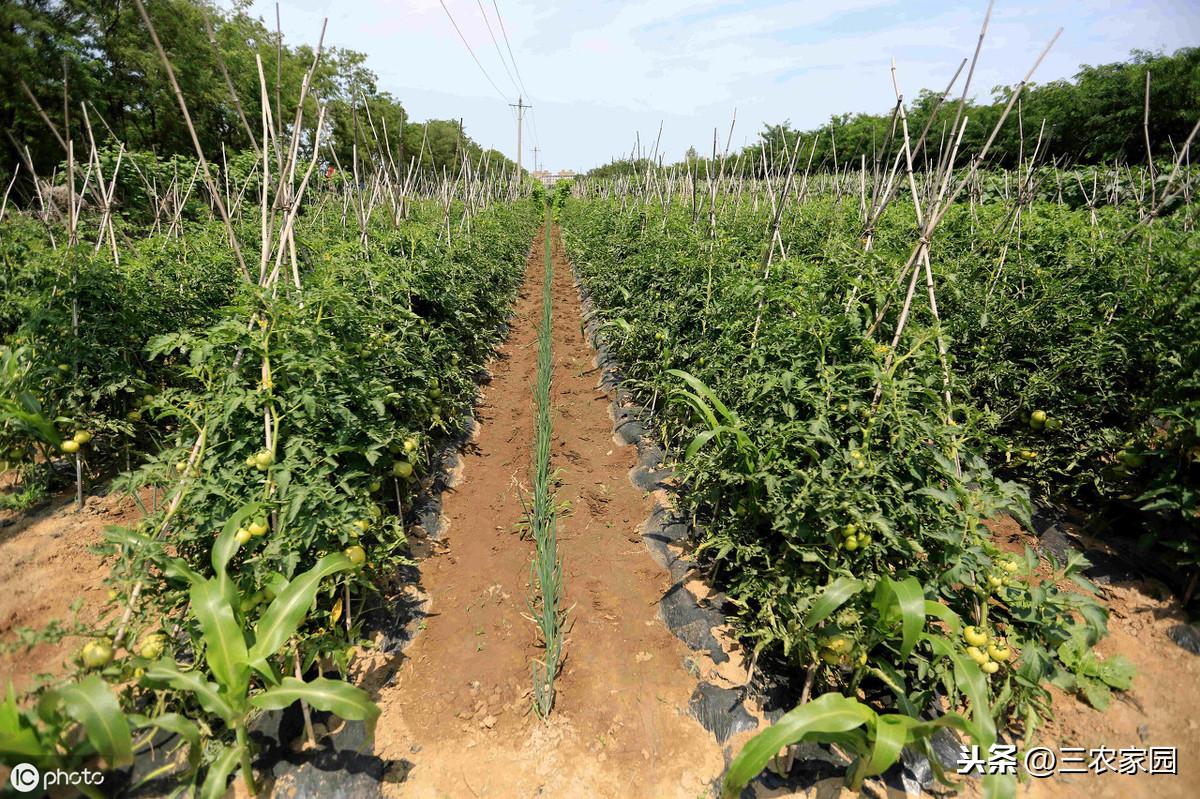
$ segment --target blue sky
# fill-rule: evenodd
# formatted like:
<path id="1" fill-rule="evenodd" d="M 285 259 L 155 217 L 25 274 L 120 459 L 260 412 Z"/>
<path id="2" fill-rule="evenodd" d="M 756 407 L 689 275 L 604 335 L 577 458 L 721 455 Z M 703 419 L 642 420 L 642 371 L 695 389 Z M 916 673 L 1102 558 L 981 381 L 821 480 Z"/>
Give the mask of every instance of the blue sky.
<path id="1" fill-rule="evenodd" d="M 468 135 L 513 157 L 516 149 L 514 104 L 523 84 L 535 109 L 528 116 L 524 162 L 530 165 L 537 145 L 539 162 L 550 169 L 586 169 L 631 151 L 638 133 L 647 147 L 662 126 L 662 149 L 670 161 L 681 157 L 689 145 L 710 149 L 714 126 L 723 142 L 736 109 L 735 147 L 753 140 L 763 124 L 789 120 L 800 127 L 814 126 L 835 113 L 885 110 L 894 102 L 889 67 L 894 56 L 902 92 L 913 97 L 921 87 L 941 89 L 962 59 L 973 51 L 987 0 L 957 3 L 922 0 L 849 0 L 814 2 L 679 0 L 569 0 L 554 3 L 525 0 L 443 0 L 497 89 L 472 60 L 438 0 L 281 0 L 282 29 L 288 41 L 315 43 L 324 16 L 330 17 L 326 43 L 364 51 L 383 88 L 400 98 L 414 119 L 464 117 Z M 1200 44 L 1200 4 L 1195 0 L 1077 0 L 1071 3 L 998 0 L 973 86 L 986 95 L 994 85 L 1018 81 L 1059 26 L 1065 31 L 1034 78 L 1041 81 L 1072 76 L 1081 65 L 1123 60 L 1132 48 L 1169 51 Z M 253 0 L 251 11 L 274 26 L 275 0 Z M 515 80 L 496 14 L 498 7 L 522 80 Z"/>

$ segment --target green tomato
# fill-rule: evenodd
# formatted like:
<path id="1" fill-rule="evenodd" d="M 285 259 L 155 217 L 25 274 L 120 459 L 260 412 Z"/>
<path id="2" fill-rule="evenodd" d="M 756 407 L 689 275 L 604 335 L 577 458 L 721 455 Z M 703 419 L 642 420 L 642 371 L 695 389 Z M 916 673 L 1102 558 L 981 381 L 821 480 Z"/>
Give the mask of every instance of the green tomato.
<path id="1" fill-rule="evenodd" d="M 849 636 L 838 634 L 825 639 L 822 643 L 823 647 L 828 649 L 840 655 L 849 653 L 853 647 L 853 641 Z"/>
<path id="2" fill-rule="evenodd" d="M 412 464 L 406 461 L 397 461 L 393 463 L 392 470 L 393 476 L 405 479 L 407 479 L 411 477 L 413 473 L 413 468 Z"/>
<path id="3" fill-rule="evenodd" d="M 242 546 L 249 542 L 252 537 L 251 531 L 243 527 L 237 530 L 235 534 L 235 540 L 239 546 Z"/>
<path id="4" fill-rule="evenodd" d="M 261 537 L 267 533 L 269 528 L 265 519 L 257 519 L 249 524 L 247 529 L 252 537 Z"/>
<path id="5" fill-rule="evenodd" d="M 988 637 L 985 631 L 983 631 L 974 626 L 966 626 L 963 630 L 963 637 L 968 645 L 979 647 L 985 645 L 988 641 Z"/>
<path id="6" fill-rule="evenodd" d="M 255 468 L 261 471 L 265 471 L 274 463 L 274 456 L 270 451 L 264 450 L 258 453 L 254 456 Z"/>
<path id="7" fill-rule="evenodd" d="M 77 453 L 80 449 L 80 444 L 72 439 L 65 439 L 60 446 L 61 451 L 67 454 L 72 454 Z"/>
<path id="8" fill-rule="evenodd" d="M 142 657 L 149 660 L 155 660 L 162 656 L 165 646 L 165 637 L 161 634 L 155 632 L 144 637 L 139 644 L 137 654 Z"/>
<path id="9" fill-rule="evenodd" d="M 366 553 L 362 546 L 356 545 L 352 545 L 343 550 L 343 554 L 349 559 L 354 566 L 360 567 L 366 562 Z"/>
<path id="10" fill-rule="evenodd" d="M 241 599 L 239 607 L 241 612 L 245 613 L 257 607 L 264 599 L 263 594 L 257 591 Z"/>
<path id="11" fill-rule="evenodd" d="M 1140 453 L 1125 449 L 1118 453 L 1118 459 L 1126 468 L 1133 469 L 1139 468 L 1145 464 L 1145 457 Z"/>
<path id="12" fill-rule="evenodd" d="M 81 650 L 80 657 L 84 666 L 89 669 L 103 668 L 113 660 L 113 648 L 111 642 L 105 638 L 89 641 Z"/>

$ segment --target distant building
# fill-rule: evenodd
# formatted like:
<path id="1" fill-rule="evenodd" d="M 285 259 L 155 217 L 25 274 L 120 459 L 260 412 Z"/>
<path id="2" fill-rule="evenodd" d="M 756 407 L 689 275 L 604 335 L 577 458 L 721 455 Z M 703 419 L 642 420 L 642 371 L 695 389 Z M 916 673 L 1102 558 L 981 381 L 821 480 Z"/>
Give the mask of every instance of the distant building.
<path id="1" fill-rule="evenodd" d="M 531 177 L 542 182 L 545 187 L 552 187 L 559 179 L 568 180 L 576 178 L 576 172 L 568 169 L 553 173 L 547 170 L 537 170 L 530 173 Z"/>

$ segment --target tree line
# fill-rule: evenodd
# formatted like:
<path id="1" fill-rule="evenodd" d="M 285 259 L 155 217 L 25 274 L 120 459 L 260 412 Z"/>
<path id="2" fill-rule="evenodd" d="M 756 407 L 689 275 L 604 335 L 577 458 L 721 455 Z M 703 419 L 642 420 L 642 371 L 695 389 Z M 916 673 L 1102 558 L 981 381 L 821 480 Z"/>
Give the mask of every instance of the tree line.
<path id="1" fill-rule="evenodd" d="M 1154 159 L 1173 159 L 1200 116 L 1200 48 L 1183 48 L 1171 54 L 1134 50 L 1126 61 L 1094 66 L 1082 65 L 1074 77 L 1026 87 L 1013 114 L 1000 131 L 988 154 L 989 164 L 1012 168 L 1023 155 L 1029 158 L 1041 137 L 1039 156 L 1049 162 L 1057 160 L 1067 164 L 1145 163 L 1147 132 Z M 813 169 L 858 168 L 865 158 L 868 169 L 889 145 L 893 155 L 899 142 L 899 122 L 893 135 L 894 107 L 881 113 L 843 113 L 814 129 L 801 130 L 786 122 L 765 125 L 757 142 L 727 156 L 726 169 L 737 163 L 742 174 L 761 177 L 767 170 L 784 170 L 798 140 L 802 147 L 795 169 L 803 171 L 811 153 Z M 953 92 L 941 103 L 941 90 L 923 90 L 905 105 L 909 132 L 914 140 L 928 128 L 926 156 L 935 160 L 958 111 L 958 98 Z M 968 100 L 962 113 L 969 117 L 959 153 L 979 152 L 1000 116 L 1015 87 L 995 86 L 990 101 Z M 601 177 L 643 172 L 649 162 L 645 152 L 604 165 L 588 174 Z M 692 147 L 681 162 L 703 175 L 710 152 Z M 1150 76 L 1148 130 L 1143 127 L 1147 72 Z M 923 157 L 913 167 L 923 168 Z"/>
<path id="2" fill-rule="evenodd" d="M 19 162 L 27 180 L 29 168 L 44 178 L 66 157 L 60 137 L 86 143 L 82 103 L 97 138 L 121 140 L 129 150 L 151 152 L 160 158 L 193 155 L 191 139 L 146 27 L 134 3 L 109 0 L 7 0 L 0 9 L 0 125 L 7 133 L 0 140 L 0 176 L 6 185 Z M 261 138 L 261 94 L 258 58 L 279 129 L 289 136 L 301 83 L 316 54 L 310 45 L 288 46 L 279 34 L 248 14 L 249 0 L 239 0 L 229 12 L 206 0 L 145 0 L 145 8 L 171 61 L 204 150 L 213 158 L 226 150 L 251 150 Z M 380 157 L 391 158 L 403 173 L 415 158 L 423 171 L 457 173 L 464 159 L 512 169 L 512 162 L 496 150 L 488 151 L 466 136 L 460 120 L 411 121 L 400 100 L 380 88 L 378 77 L 366 64 L 366 56 L 353 50 L 325 47 L 310 89 L 304 119 L 315 119 L 319 102 L 328 106 L 322 140 L 330 142 L 330 158 L 349 172 L 356 151 L 361 168 Z"/>

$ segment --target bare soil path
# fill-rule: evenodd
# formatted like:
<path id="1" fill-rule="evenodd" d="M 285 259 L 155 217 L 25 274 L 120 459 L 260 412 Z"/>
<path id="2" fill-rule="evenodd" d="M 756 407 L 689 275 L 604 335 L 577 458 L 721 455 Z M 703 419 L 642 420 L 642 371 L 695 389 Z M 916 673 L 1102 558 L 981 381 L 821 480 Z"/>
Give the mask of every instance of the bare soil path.
<path id="1" fill-rule="evenodd" d="M 115 495 L 88 497 L 82 510 L 75 511 L 73 490 L 62 492 L 41 509 L 22 514 L 0 513 L 0 644 L 0 682 L 0 690 L 4 690 L 10 678 L 18 694 L 35 686 L 35 675 L 64 673 L 64 663 L 77 653 L 85 639 L 70 636 L 58 644 L 40 643 L 29 650 L 7 646 L 18 643 L 20 628 L 41 629 L 55 620 L 69 626 L 74 618 L 87 624 L 97 620 L 107 599 L 103 581 L 110 568 L 92 549 L 103 542 L 103 529 L 110 525 L 131 525 L 143 515 L 130 497 Z"/>
<path id="2" fill-rule="evenodd" d="M 474 448 L 464 459 L 464 480 L 444 501 L 450 530 L 422 565 L 422 583 L 431 598 L 430 614 L 391 684 L 381 689 L 377 754 L 414 764 L 405 781 L 388 786 L 396 796 L 559 797 L 699 797 L 722 770 L 721 748 L 686 711 L 696 680 L 687 667 L 689 652 L 656 618 L 657 603 L 669 583 L 668 574 L 654 563 L 637 535 L 651 502 L 627 480 L 635 449 L 614 443 L 607 406 L 581 325 L 579 299 L 557 235 L 554 239 L 553 408 L 554 440 L 552 467 L 559 470 L 558 501 L 568 503 L 558 522 L 570 627 L 555 710 L 547 723 L 530 713 L 530 661 L 536 655 L 534 626 L 525 617 L 532 543 L 520 537 L 521 485 L 528 486 L 534 417 L 532 392 L 544 273 L 543 235 L 537 236 L 509 336 L 493 366 L 494 378 L 484 390 Z"/>

